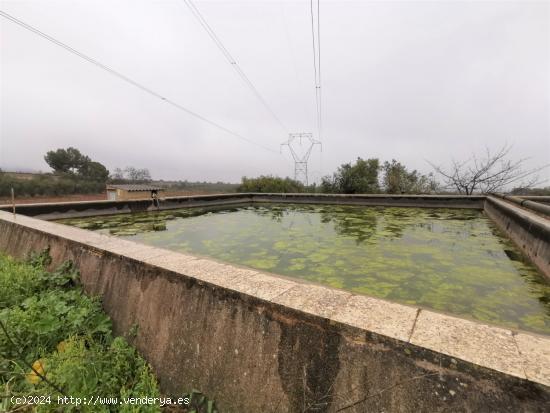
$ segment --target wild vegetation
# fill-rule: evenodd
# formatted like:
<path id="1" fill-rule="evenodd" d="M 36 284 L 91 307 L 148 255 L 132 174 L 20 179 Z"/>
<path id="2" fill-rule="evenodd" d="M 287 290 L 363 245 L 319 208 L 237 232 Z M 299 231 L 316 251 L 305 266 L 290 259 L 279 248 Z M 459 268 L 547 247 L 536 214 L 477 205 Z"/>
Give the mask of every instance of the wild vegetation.
<path id="1" fill-rule="evenodd" d="M 344 193 L 348 194 L 361 193 L 376 193 L 380 192 L 379 177 L 380 161 L 375 158 L 365 160 L 359 157 L 354 164 L 348 163 L 342 164 L 332 176 L 327 176 L 322 179 L 321 188 L 321 192 L 332 193 Z"/>
<path id="2" fill-rule="evenodd" d="M 92 160 L 75 148 L 59 149 L 47 152 L 45 159 L 54 173 L 33 175 L 28 179 L 21 179 L 9 173 L 0 173 L 0 197 L 9 197 L 12 187 L 18 196 L 56 196 L 78 194 L 99 193 L 104 191 L 106 183 L 120 184 L 131 183 L 152 183 L 163 186 L 167 191 L 212 192 L 269 192 L 290 193 L 311 192 L 352 194 L 361 193 L 387 193 L 391 194 L 408 193 L 413 194 L 450 193 L 468 194 L 502 191 L 517 185 L 511 192 L 518 194 L 548 194 L 549 190 L 534 187 L 544 182 L 536 174 L 549 166 L 547 165 L 530 169 L 524 169 L 525 159 L 514 160 L 510 158 L 511 146 L 505 145 L 496 152 L 487 149 L 483 156 L 474 155 L 470 158 L 462 161 L 453 160 L 448 168 L 431 163 L 435 173 L 424 174 L 416 170 L 411 170 L 395 159 L 382 162 L 376 158 L 365 159 L 358 157 L 355 162 L 344 163 L 331 175 L 324 176 L 318 186 L 314 184 L 307 186 L 296 180 L 268 175 L 263 175 L 255 178 L 243 177 L 240 184 L 180 181 L 153 180 L 148 168 L 138 168 L 131 166 L 116 168 L 112 174 L 100 163 Z M 443 181 L 438 182 L 436 175 Z"/>
<path id="3" fill-rule="evenodd" d="M 147 168 L 137 168 L 130 166 L 128 166 L 123 169 L 119 168 L 116 168 L 110 178 L 110 183 L 146 183 L 151 182 L 152 178 L 150 172 Z"/>
<path id="4" fill-rule="evenodd" d="M 374 158 L 368 159 L 363 159 L 359 157 L 355 162 L 342 164 L 332 175 L 323 177 L 320 186 L 312 185 L 306 186 L 299 182 L 291 179 L 271 176 L 261 176 L 257 178 L 251 178 L 243 177 L 241 184 L 237 189 L 238 192 L 278 192 L 287 193 L 314 192 L 352 194 L 359 193 L 432 193 L 440 189 L 432 174 L 424 175 L 415 170 L 410 171 L 402 164 L 396 161 L 380 163 L 379 159 Z"/>
<path id="5" fill-rule="evenodd" d="M 114 404 L 114 397 L 119 402 L 127 398 L 161 397 L 157 382 L 146 362 L 129 343 L 127 339 L 113 336 L 110 319 L 102 310 L 99 299 L 87 297 L 80 288 L 78 272 L 70 262 L 66 262 L 53 272 L 47 272 L 45 267 L 51 261 L 47 252 L 32 257 L 28 263 L 21 263 L 0 254 L 0 383 L 2 395 L 0 399 L 0 411 L 73 412 L 161 412 L 160 404 L 142 405 Z M 215 412 L 215 405 L 197 391 L 179 397 L 190 397 L 192 406 L 188 406 L 183 412 Z M 90 405 L 58 404 L 58 396 L 88 399 L 97 397 L 108 398 L 100 403 Z M 18 396 L 22 400 L 32 401 L 31 406 L 15 403 L 11 396 Z M 49 403 L 42 397 L 50 396 Z"/>
<path id="6" fill-rule="evenodd" d="M 98 193 L 104 191 L 106 183 L 97 181 L 82 179 L 76 176 L 67 175 L 39 174 L 34 175 L 27 179 L 22 179 L 12 174 L 0 171 L 0 197 L 8 198 L 11 194 L 12 187 L 17 197 L 28 196 L 28 197 L 41 196 L 57 196 L 73 194 L 85 194 Z"/>
<path id="7" fill-rule="evenodd" d="M 382 186 L 386 192 L 391 194 L 400 193 L 420 194 L 427 193 L 434 193 L 440 190 L 439 185 L 432 174 L 425 175 L 420 173 L 416 170 L 410 171 L 402 164 L 394 159 L 391 163 L 387 161 L 382 165 L 383 176 L 382 181 Z"/>
<path id="8" fill-rule="evenodd" d="M 307 192 L 307 188 L 300 182 L 288 178 L 283 178 L 271 176 L 263 176 L 263 175 L 257 178 L 251 178 L 243 177 L 241 183 L 237 188 L 237 192 L 249 192 L 272 193 L 296 193 Z"/>
<path id="9" fill-rule="evenodd" d="M 70 263 L 66 263 L 50 274 L 44 269 L 50 258 L 47 253 L 33 257 L 28 264 L 21 264 L 6 256 L 0 256 L 0 319 L 2 330 L 0 334 L 0 381 L 4 390 L 3 409 L 16 408 L 10 401 L 11 396 L 37 396 L 52 395 L 52 404 L 35 405 L 36 411 L 55 411 L 61 407 L 57 403 L 57 397 L 66 395 L 77 397 L 105 396 L 120 397 L 159 396 L 158 385 L 147 364 L 123 338 L 113 338 L 111 330 L 111 322 L 103 312 L 98 299 L 86 297 L 78 285 L 78 272 Z M 62 406 L 63 411 L 114 411 L 107 406 Z M 147 406 L 142 411 L 159 411 L 159 407 Z M 116 411 L 132 411 L 122 408 Z"/>
<path id="10" fill-rule="evenodd" d="M 495 152 L 487 148 L 484 153 L 480 155 L 474 154 L 466 160 L 453 160 L 448 168 L 430 163 L 436 172 L 443 180 L 446 187 L 454 189 L 460 194 L 470 195 L 477 192 L 482 193 L 496 192 L 516 184 L 523 189 L 531 188 L 544 182 L 537 174 L 541 171 L 547 169 L 550 165 L 544 165 L 526 170 L 524 166 L 528 158 L 518 159 L 510 159 L 510 153 L 513 146 L 506 144 Z"/>
<path id="11" fill-rule="evenodd" d="M 307 187 L 296 181 L 270 176 L 262 176 L 258 178 L 243 177 L 239 192 L 246 192 L 250 189 L 255 192 L 314 192 L 352 194 L 387 193 L 391 194 L 406 193 L 411 194 L 454 193 L 470 195 L 474 193 L 488 193 L 506 190 L 515 185 L 519 186 L 510 191 L 519 194 L 546 194 L 545 188 L 533 188 L 546 181 L 540 179 L 537 173 L 547 169 L 549 164 L 526 170 L 524 166 L 527 159 L 510 159 L 511 146 L 505 145 L 495 152 L 487 149 L 482 156 L 473 155 L 468 159 L 461 161 L 453 160 L 449 169 L 429 162 L 436 173 L 424 174 L 416 170 L 410 170 L 403 164 L 395 160 L 382 162 L 376 158 L 365 159 L 358 157 L 356 161 L 340 165 L 334 173 L 323 177 L 320 185 Z M 436 174 L 442 179 L 441 184 L 436 178 Z"/>
<path id="12" fill-rule="evenodd" d="M 17 196 L 56 196 L 72 194 L 85 194 L 103 192 L 110 173 L 105 166 L 98 162 L 92 160 L 75 148 L 70 147 L 66 149 L 59 149 L 47 152 L 44 158 L 54 172 L 49 174 L 29 174 L 29 179 L 22 179 L 12 174 L 0 172 L 0 196 L 8 197 L 13 189 Z"/>
<path id="13" fill-rule="evenodd" d="M 180 181 L 168 181 L 158 180 L 156 182 L 163 186 L 168 190 L 177 191 L 204 192 L 221 193 L 235 193 L 240 184 L 228 183 L 219 181 L 217 182 L 208 182 L 204 181 L 200 182 L 195 182 L 186 180 Z"/>
<path id="14" fill-rule="evenodd" d="M 46 162 L 53 170 L 55 174 L 77 177 L 82 179 L 99 182 L 106 182 L 109 176 L 109 172 L 105 166 L 98 162 L 92 161 L 88 156 L 84 155 L 76 148 L 70 147 L 66 149 L 59 149 L 47 152 L 44 158 Z"/>
<path id="15" fill-rule="evenodd" d="M 528 188 L 520 187 L 514 188 L 511 192 L 510 190 L 510 194 L 514 195 L 535 196 L 550 196 L 550 186 L 546 186 L 548 187 L 538 188 Z"/>
<path id="16" fill-rule="evenodd" d="M 168 191 L 202 193 L 217 192 L 234 192 L 239 184 L 233 184 L 221 182 L 192 182 L 185 180 L 173 181 L 153 180 L 149 169 L 130 166 L 115 169 L 111 175 L 105 166 L 98 162 L 92 160 L 75 148 L 70 147 L 65 149 L 59 149 L 47 152 L 44 158 L 53 171 L 49 173 L 26 173 L 4 172 L 0 169 L 0 197 L 10 198 L 12 188 L 17 198 L 26 197 L 54 197 L 71 195 L 97 194 L 104 193 L 107 183 L 116 184 L 135 184 L 150 183 L 162 186 Z"/>

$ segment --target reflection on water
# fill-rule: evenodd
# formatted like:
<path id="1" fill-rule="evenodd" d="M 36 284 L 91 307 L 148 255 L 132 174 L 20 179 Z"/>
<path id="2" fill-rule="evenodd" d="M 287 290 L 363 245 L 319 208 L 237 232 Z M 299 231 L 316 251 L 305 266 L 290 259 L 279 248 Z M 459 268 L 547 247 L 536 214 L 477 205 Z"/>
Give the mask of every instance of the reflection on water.
<path id="1" fill-rule="evenodd" d="M 211 256 L 223 260 L 395 301 L 417 305 L 506 326 L 550 334 L 550 287 L 507 238 L 503 237 L 482 212 L 473 210 L 365 207 L 352 206 L 264 204 L 211 208 L 199 208 L 63 220 L 67 224 L 112 234 L 159 247 Z"/>

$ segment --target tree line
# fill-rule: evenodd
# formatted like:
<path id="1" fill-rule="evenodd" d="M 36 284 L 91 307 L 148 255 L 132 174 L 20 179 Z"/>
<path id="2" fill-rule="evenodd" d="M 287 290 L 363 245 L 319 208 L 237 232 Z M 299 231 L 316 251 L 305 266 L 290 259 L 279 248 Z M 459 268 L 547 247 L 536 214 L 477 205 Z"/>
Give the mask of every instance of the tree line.
<path id="1" fill-rule="evenodd" d="M 237 192 L 269 192 L 298 193 L 302 192 L 354 194 L 365 193 L 434 193 L 440 189 L 432 173 L 427 175 L 414 170 L 408 170 L 405 165 L 395 160 L 380 163 L 379 159 L 374 158 L 366 159 L 359 158 L 353 163 L 344 163 L 331 175 L 323 177 L 320 184 L 307 186 L 293 179 L 270 176 L 261 176 L 257 178 L 251 178 L 243 177 L 241 184 L 238 188 Z"/>
<path id="2" fill-rule="evenodd" d="M 341 164 L 335 172 L 322 178 L 319 184 L 306 186 L 296 180 L 266 175 L 255 178 L 243 177 L 240 184 L 236 187 L 237 192 L 247 192 L 298 193 L 302 192 L 354 194 L 363 193 L 414 194 L 451 193 L 466 194 L 495 192 L 511 188 L 514 194 L 550 194 L 549 188 L 532 188 L 546 181 L 539 179 L 538 173 L 550 165 L 545 165 L 530 169 L 524 169 L 526 159 L 510 159 L 511 146 L 506 144 L 495 152 L 488 149 L 482 154 L 473 154 L 470 158 L 460 161 L 454 160 L 446 167 L 427 162 L 433 167 L 433 172 L 426 174 L 408 168 L 400 162 L 394 159 L 382 162 L 376 158 L 358 158 L 353 162 Z M 147 183 L 153 181 L 148 168 L 137 168 L 130 166 L 123 168 L 116 168 L 112 174 L 104 165 L 83 154 L 76 148 L 70 147 L 47 152 L 44 158 L 46 162 L 54 171 L 50 174 L 38 174 L 29 179 L 20 179 L 10 174 L 0 172 L 0 196 L 9 197 L 12 187 L 18 196 L 34 196 L 38 195 L 55 196 L 73 194 L 99 193 L 104 191 L 107 183 L 121 184 L 128 183 Z M 207 185 L 213 185 L 218 192 L 233 192 L 236 185 L 220 183 L 213 184 L 178 181 L 169 185 L 170 189 L 179 190 L 197 190 Z"/>
<path id="3" fill-rule="evenodd" d="M 49 174 L 36 174 L 27 179 L 21 179 L 8 173 L 3 173 L 0 169 L 0 196 L 9 197 L 12 188 L 17 196 L 56 196 L 78 194 L 100 193 L 104 191 L 107 183 L 143 183 L 151 181 L 151 176 L 148 169 L 140 169 L 129 166 L 122 169 L 116 168 L 112 176 L 106 167 L 73 147 L 48 151 L 43 158 L 53 171 Z"/>
<path id="4" fill-rule="evenodd" d="M 354 162 L 341 164 L 333 174 L 323 177 L 320 184 L 306 187 L 301 183 L 289 178 L 281 178 L 270 176 L 262 176 L 258 178 L 243 177 L 241 184 L 237 190 L 241 192 L 306 192 L 356 194 L 362 193 L 415 194 L 454 193 L 469 195 L 476 193 L 488 193 L 506 190 L 512 188 L 511 193 L 550 195 L 550 188 L 533 188 L 547 181 L 540 178 L 538 173 L 548 168 L 549 164 L 529 169 L 524 168 L 527 158 L 519 159 L 510 159 L 511 145 L 506 144 L 494 152 L 488 148 L 482 154 L 474 154 L 469 158 L 461 161 L 453 160 L 447 168 L 428 161 L 434 171 L 426 175 L 416 170 L 410 170 L 403 164 L 394 159 L 382 163 L 376 158 L 364 159 L 360 157 Z"/>

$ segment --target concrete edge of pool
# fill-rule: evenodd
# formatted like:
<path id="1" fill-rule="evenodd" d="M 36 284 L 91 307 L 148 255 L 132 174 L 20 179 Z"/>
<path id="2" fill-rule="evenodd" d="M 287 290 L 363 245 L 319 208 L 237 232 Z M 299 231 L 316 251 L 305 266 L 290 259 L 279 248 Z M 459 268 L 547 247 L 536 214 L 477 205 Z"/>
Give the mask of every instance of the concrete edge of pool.
<path id="1" fill-rule="evenodd" d="M 384 195 L 370 194 L 366 195 L 318 194 L 302 194 L 231 193 L 231 194 L 200 195 L 192 196 L 170 197 L 162 199 L 158 208 L 152 204 L 151 199 L 141 200 L 113 201 L 108 200 L 46 203 L 20 204 L 16 205 L 16 211 L 21 214 L 48 220 L 99 215 L 116 214 L 160 209 L 165 210 L 189 207 L 198 207 L 212 205 L 227 205 L 254 202 L 277 202 L 332 204 L 361 205 L 390 206 L 467 208 L 483 209 L 485 196 L 424 195 Z M 0 205 L 0 210 L 11 211 L 11 205 Z"/>
<path id="2" fill-rule="evenodd" d="M 349 402 L 401 381 L 407 382 L 386 395 L 379 396 L 371 407 L 399 410 L 430 408 L 479 409 L 490 407 L 504 411 L 542 411 L 550 399 L 550 337 L 514 331 L 425 310 L 225 264 L 214 260 L 189 256 L 46 221 L 0 212 L 0 249 L 16 257 L 49 246 L 55 265 L 66 259 L 72 259 L 80 268 L 85 289 L 92 294 L 100 294 L 117 332 L 123 334 L 136 324 L 140 327 L 135 344 L 152 365 L 164 388 L 169 391 L 181 391 L 181 386 L 190 384 L 213 395 L 227 411 L 295 411 L 305 403 L 304 398 L 330 400 L 331 412 L 345 405 L 340 396 Z M 507 205 L 493 200 L 487 213 L 505 229 L 532 217 L 510 218 Z M 361 404 L 349 411 L 365 411 L 365 404 Z M 416 380 L 425 374 L 436 374 Z"/>
<path id="3" fill-rule="evenodd" d="M 157 208 L 150 199 L 144 200 L 112 201 L 107 200 L 53 203 L 21 204 L 16 206 L 17 213 L 45 220 L 119 214 L 144 211 L 167 210 L 181 208 L 231 205 L 247 203 L 293 203 L 408 207 L 443 208 L 469 208 L 483 210 L 532 262 L 546 278 L 550 279 L 550 240 L 550 219 L 542 217 L 531 211 L 492 196 L 478 195 L 469 196 L 459 195 L 355 194 L 275 194 L 253 193 L 235 193 L 172 197 L 164 198 Z M 11 211 L 13 206 L 0 204 L 0 211 Z"/>

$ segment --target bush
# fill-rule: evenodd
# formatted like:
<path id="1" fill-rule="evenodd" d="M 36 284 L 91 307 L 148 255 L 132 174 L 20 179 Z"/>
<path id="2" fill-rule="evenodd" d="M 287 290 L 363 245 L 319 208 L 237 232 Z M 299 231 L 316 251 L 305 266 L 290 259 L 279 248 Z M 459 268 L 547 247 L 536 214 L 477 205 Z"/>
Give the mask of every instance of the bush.
<path id="1" fill-rule="evenodd" d="M 516 188 L 513 188 L 510 192 L 510 194 L 514 195 L 533 196 L 550 196 L 550 187 L 536 188 L 527 188 L 520 187 Z"/>
<path id="2" fill-rule="evenodd" d="M 0 254 L 0 319 L 3 328 L 0 332 L 0 383 L 7 397 L 0 401 L 0 411 L 19 408 L 10 404 L 10 396 L 51 396 L 51 404 L 35 405 L 33 411 L 43 412 L 68 411 L 100 412 L 121 411 L 159 412 L 161 407 L 155 405 L 125 406 L 103 404 L 87 406 L 57 405 L 57 396 L 89 397 L 160 397 L 158 386 L 146 362 L 124 338 L 113 338 L 110 319 L 102 310 L 99 300 L 85 295 L 79 286 L 78 273 L 71 263 L 65 263 L 53 272 L 47 272 L 44 267 L 49 264 L 49 255 L 45 253 L 33 257 L 27 265 Z M 64 393 L 58 391 L 39 376 L 44 376 Z"/>
<path id="3" fill-rule="evenodd" d="M 355 164 L 348 163 L 342 164 L 332 176 L 327 176 L 322 179 L 321 187 L 321 191 L 327 193 L 359 194 L 374 193 L 380 192 L 378 180 L 379 166 L 379 160 L 375 158 L 365 160 L 361 158 L 357 158 Z"/>
<path id="4" fill-rule="evenodd" d="M 140 404 L 115 404 L 112 399 L 145 398 L 159 398 L 160 394 L 157 382 L 148 364 L 124 338 L 112 336 L 110 320 L 102 310 L 99 299 L 86 296 L 79 286 L 79 273 L 70 262 L 63 263 L 56 271 L 48 272 L 45 268 L 52 263 L 48 251 L 30 256 L 27 263 L 20 263 L 0 253 L 0 375 L 0 386 L 3 392 L 0 399 L 0 411 L 73 412 L 122 412 L 126 413 L 151 412 L 161 412 L 160 406 Z M 194 389 L 189 393 L 177 396 L 188 399 L 189 403 L 181 412 L 218 413 L 214 402 Z M 51 396 L 51 403 L 31 406 L 14 406 L 11 402 L 11 396 Z M 57 404 L 57 396 L 87 399 L 99 397 L 103 399 L 97 404 L 83 405 Z"/>
<path id="5" fill-rule="evenodd" d="M 230 193 L 235 192 L 239 184 L 228 183 L 222 182 L 191 182 L 186 180 L 182 181 L 164 181 L 160 180 L 159 183 L 165 185 L 166 190 L 180 190 L 197 192 Z"/>
<path id="6" fill-rule="evenodd" d="M 38 196 L 57 196 L 73 194 L 99 193 L 105 191 L 105 183 L 83 178 L 72 174 L 58 175 L 46 174 L 33 177 L 29 179 L 21 179 L 14 177 L 7 173 L 0 172 L 0 196 L 5 197 L 11 196 L 11 189 L 13 187 L 16 197 L 27 196 L 31 197 Z"/>
<path id="7" fill-rule="evenodd" d="M 241 183 L 237 189 L 237 192 L 248 192 L 271 193 L 297 193 L 306 192 L 306 187 L 300 182 L 288 178 L 283 178 L 271 176 L 261 176 L 257 178 L 251 178 L 243 177 Z"/>
<path id="8" fill-rule="evenodd" d="M 383 164 L 382 169 L 384 173 L 382 180 L 383 186 L 386 193 L 397 194 L 403 193 L 410 194 L 415 194 L 432 193 L 438 190 L 438 186 L 433 175 L 433 174 L 424 175 L 415 170 L 410 171 L 402 164 L 393 159 L 391 163 L 387 161 Z"/>

